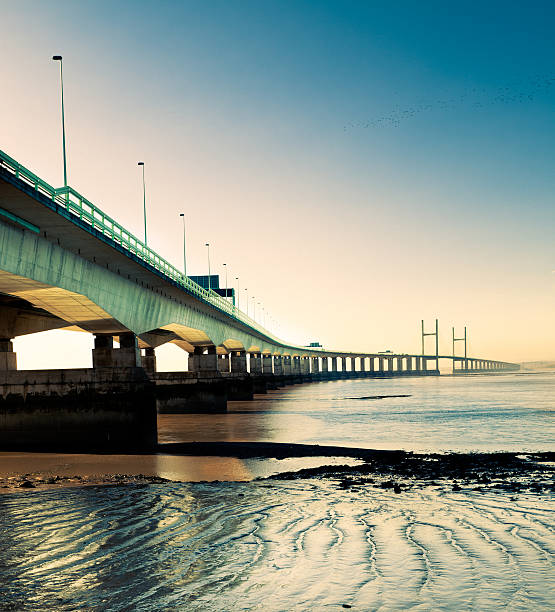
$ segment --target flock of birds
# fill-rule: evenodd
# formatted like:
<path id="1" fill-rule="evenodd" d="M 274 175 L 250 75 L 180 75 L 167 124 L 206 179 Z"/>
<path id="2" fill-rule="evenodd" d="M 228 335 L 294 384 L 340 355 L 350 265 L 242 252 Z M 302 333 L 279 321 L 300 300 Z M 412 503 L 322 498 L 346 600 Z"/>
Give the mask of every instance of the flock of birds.
<path id="1" fill-rule="evenodd" d="M 555 84 L 555 76 L 542 76 L 531 80 L 527 87 L 519 90 L 508 86 L 499 88 L 493 93 L 486 89 L 473 88 L 456 97 L 445 99 L 439 99 L 432 102 L 422 102 L 408 108 L 396 107 L 387 115 L 364 121 L 354 121 L 344 125 L 344 131 L 355 129 L 364 129 L 380 127 L 398 127 L 401 123 L 422 113 L 438 110 L 451 110 L 462 104 L 468 104 L 472 107 L 478 109 L 500 104 L 517 104 L 532 101 L 541 93 L 546 91 Z"/>

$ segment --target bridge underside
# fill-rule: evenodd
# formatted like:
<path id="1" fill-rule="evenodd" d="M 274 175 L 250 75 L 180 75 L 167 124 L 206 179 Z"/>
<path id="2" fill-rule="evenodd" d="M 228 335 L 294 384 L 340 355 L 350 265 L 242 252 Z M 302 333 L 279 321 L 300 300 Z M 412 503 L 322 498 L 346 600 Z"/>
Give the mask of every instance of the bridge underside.
<path id="1" fill-rule="evenodd" d="M 187 352 L 193 352 L 195 348 L 218 347 L 218 353 L 246 349 L 270 350 L 275 348 L 254 336 L 236 329 L 185 298 L 180 303 L 172 296 L 143 286 L 107 269 L 101 268 L 37 235 L 22 231 L 0 221 L 0 292 L 4 297 L 0 302 L 3 312 L 0 337 L 12 338 L 25 334 L 59 328 L 79 330 L 95 334 L 109 334 L 115 337 L 130 332 L 137 336 L 140 348 L 154 348 L 171 341 Z"/>

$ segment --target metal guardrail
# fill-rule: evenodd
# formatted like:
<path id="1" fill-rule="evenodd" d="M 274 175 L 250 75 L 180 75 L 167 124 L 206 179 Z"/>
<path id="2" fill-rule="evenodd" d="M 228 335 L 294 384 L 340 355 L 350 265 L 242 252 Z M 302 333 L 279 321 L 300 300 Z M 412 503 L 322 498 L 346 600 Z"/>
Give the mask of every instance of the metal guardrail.
<path id="1" fill-rule="evenodd" d="M 207 303 L 253 329 L 278 344 L 284 343 L 227 300 L 213 291 L 208 291 L 192 280 L 133 235 L 117 222 L 72 188 L 70 186 L 56 189 L 44 181 L 1 150 L 0 151 L 0 166 L 30 186 L 36 191 L 67 211 L 72 217 L 109 238 L 130 253 L 170 279 L 186 292 Z"/>

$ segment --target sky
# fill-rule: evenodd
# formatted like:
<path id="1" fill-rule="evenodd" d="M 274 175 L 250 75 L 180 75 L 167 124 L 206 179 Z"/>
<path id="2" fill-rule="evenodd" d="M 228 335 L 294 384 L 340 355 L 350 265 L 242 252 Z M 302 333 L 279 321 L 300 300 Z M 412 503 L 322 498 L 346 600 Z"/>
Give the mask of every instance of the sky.
<path id="1" fill-rule="evenodd" d="M 182 266 L 183 239 L 180 212 L 186 214 L 188 274 L 207 274 L 206 242 L 211 243 L 211 271 L 223 275 L 226 262 L 230 284 L 239 276 L 241 309 L 257 304 L 257 317 L 284 340 L 304 344 L 314 340 L 337 350 L 419 352 L 421 318 L 430 329 L 439 318 L 441 352 L 451 353 L 451 326 L 460 334 L 466 324 L 471 355 L 513 361 L 555 359 L 555 41 L 555 5 L 551 2 L 461 2 L 249 1 L 8 1 L 0 0 L 1 51 L 0 148 L 53 185 L 63 185 L 58 66 L 50 56 L 63 54 L 69 184 L 139 237 L 143 234 L 142 187 L 137 160 L 145 161 L 149 245 L 175 265 Z M 15 340 L 20 367 L 81 367 L 90 365 L 91 336 L 72 332 L 51 332 Z M 160 368 L 179 369 L 184 358 L 174 346 L 156 349 Z"/>

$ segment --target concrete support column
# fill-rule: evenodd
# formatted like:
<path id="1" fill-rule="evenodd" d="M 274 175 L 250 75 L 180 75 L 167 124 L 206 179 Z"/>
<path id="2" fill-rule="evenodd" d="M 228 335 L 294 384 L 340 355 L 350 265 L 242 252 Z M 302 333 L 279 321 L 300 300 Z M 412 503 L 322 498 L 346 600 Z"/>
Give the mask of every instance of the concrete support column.
<path id="1" fill-rule="evenodd" d="M 410 373 L 411 371 L 412 373 L 412 358 L 411 356 L 407 356 L 406 359 L 406 371 Z"/>
<path id="2" fill-rule="evenodd" d="M 331 360 L 331 366 L 332 372 L 337 372 L 338 370 L 338 368 L 337 357 L 332 357 Z"/>
<path id="3" fill-rule="evenodd" d="M 13 370 L 17 370 L 17 361 L 16 354 L 13 350 L 13 344 L 11 339 L 0 339 L 0 371 Z"/>
<path id="4" fill-rule="evenodd" d="M 141 367 L 142 365 L 140 352 L 136 335 L 128 331 L 128 333 L 119 334 L 120 348 L 116 349 L 113 346 L 113 337 L 109 334 L 95 334 L 93 354 L 93 368 L 112 367 Z"/>
<path id="5" fill-rule="evenodd" d="M 350 370 L 351 372 L 355 372 L 356 370 L 356 359 L 355 357 L 351 357 L 350 359 L 351 365 Z"/>
<path id="6" fill-rule="evenodd" d="M 384 359 L 383 357 L 379 357 L 378 360 L 378 371 L 381 373 L 385 372 L 384 371 Z"/>
<path id="7" fill-rule="evenodd" d="M 310 374 L 310 361 L 309 357 L 305 356 L 304 355 L 301 359 L 301 373 L 307 375 L 305 374 Z"/>
<path id="8" fill-rule="evenodd" d="M 226 372 L 229 373 L 230 371 L 230 365 L 229 354 L 224 354 L 222 355 L 218 355 L 218 370 L 222 372 Z"/>
<path id="9" fill-rule="evenodd" d="M 419 357 L 415 357 L 415 369 L 418 373 L 421 369 L 421 358 Z"/>
<path id="10" fill-rule="evenodd" d="M 219 370 L 218 357 L 215 346 L 208 348 L 205 354 L 203 347 L 195 347 L 194 353 L 189 355 L 189 371 L 198 372 L 216 372 Z"/>
<path id="11" fill-rule="evenodd" d="M 144 355 L 141 356 L 142 367 L 148 374 L 152 375 L 156 373 L 156 357 L 154 348 L 150 347 L 144 348 Z"/>
<path id="12" fill-rule="evenodd" d="M 293 356 L 292 359 L 292 373 L 296 375 L 300 375 L 301 373 L 301 360 L 299 356 Z"/>
<path id="13" fill-rule="evenodd" d="M 398 357 L 397 360 L 397 372 L 402 372 L 403 370 L 403 359 L 402 357 Z"/>
<path id="14" fill-rule="evenodd" d="M 328 357 L 322 357 L 321 365 L 321 369 L 322 373 L 328 373 L 329 369 L 329 366 Z"/>
<path id="15" fill-rule="evenodd" d="M 341 358 L 342 362 L 342 371 L 345 372 L 347 371 L 347 357 L 343 357 Z"/>
<path id="16" fill-rule="evenodd" d="M 282 367 L 283 375 L 288 376 L 292 375 L 292 363 L 291 356 L 287 355 L 282 357 Z"/>
<path id="17" fill-rule="evenodd" d="M 366 371 L 365 358 L 366 357 L 360 357 L 360 370 L 361 372 L 365 372 Z"/>
<path id="18" fill-rule="evenodd" d="M 264 353 L 262 356 L 262 373 L 265 374 L 273 374 L 273 364 L 272 355 L 270 354 Z"/>
<path id="19" fill-rule="evenodd" d="M 375 358 L 373 357 L 369 357 L 369 371 L 370 373 L 374 373 L 375 369 Z"/>
<path id="20" fill-rule="evenodd" d="M 262 359 L 260 353 L 250 353 L 250 375 L 258 375 L 262 374 Z"/>
<path id="21" fill-rule="evenodd" d="M 242 374 L 247 373 L 247 367 L 246 352 L 242 351 L 232 351 L 230 357 L 230 364 L 232 373 Z"/>
<path id="22" fill-rule="evenodd" d="M 274 375 L 283 375 L 283 367 L 282 356 L 280 355 L 275 355 L 273 358 Z"/>
<path id="23" fill-rule="evenodd" d="M 392 357 L 388 357 L 387 359 L 388 365 L 388 371 L 390 374 L 393 373 L 394 369 L 394 360 Z"/>
<path id="24" fill-rule="evenodd" d="M 320 369 L 319 364 L 319 357 L 311 357 L 311 371 L 316 374 L 319 373 Z"/>

